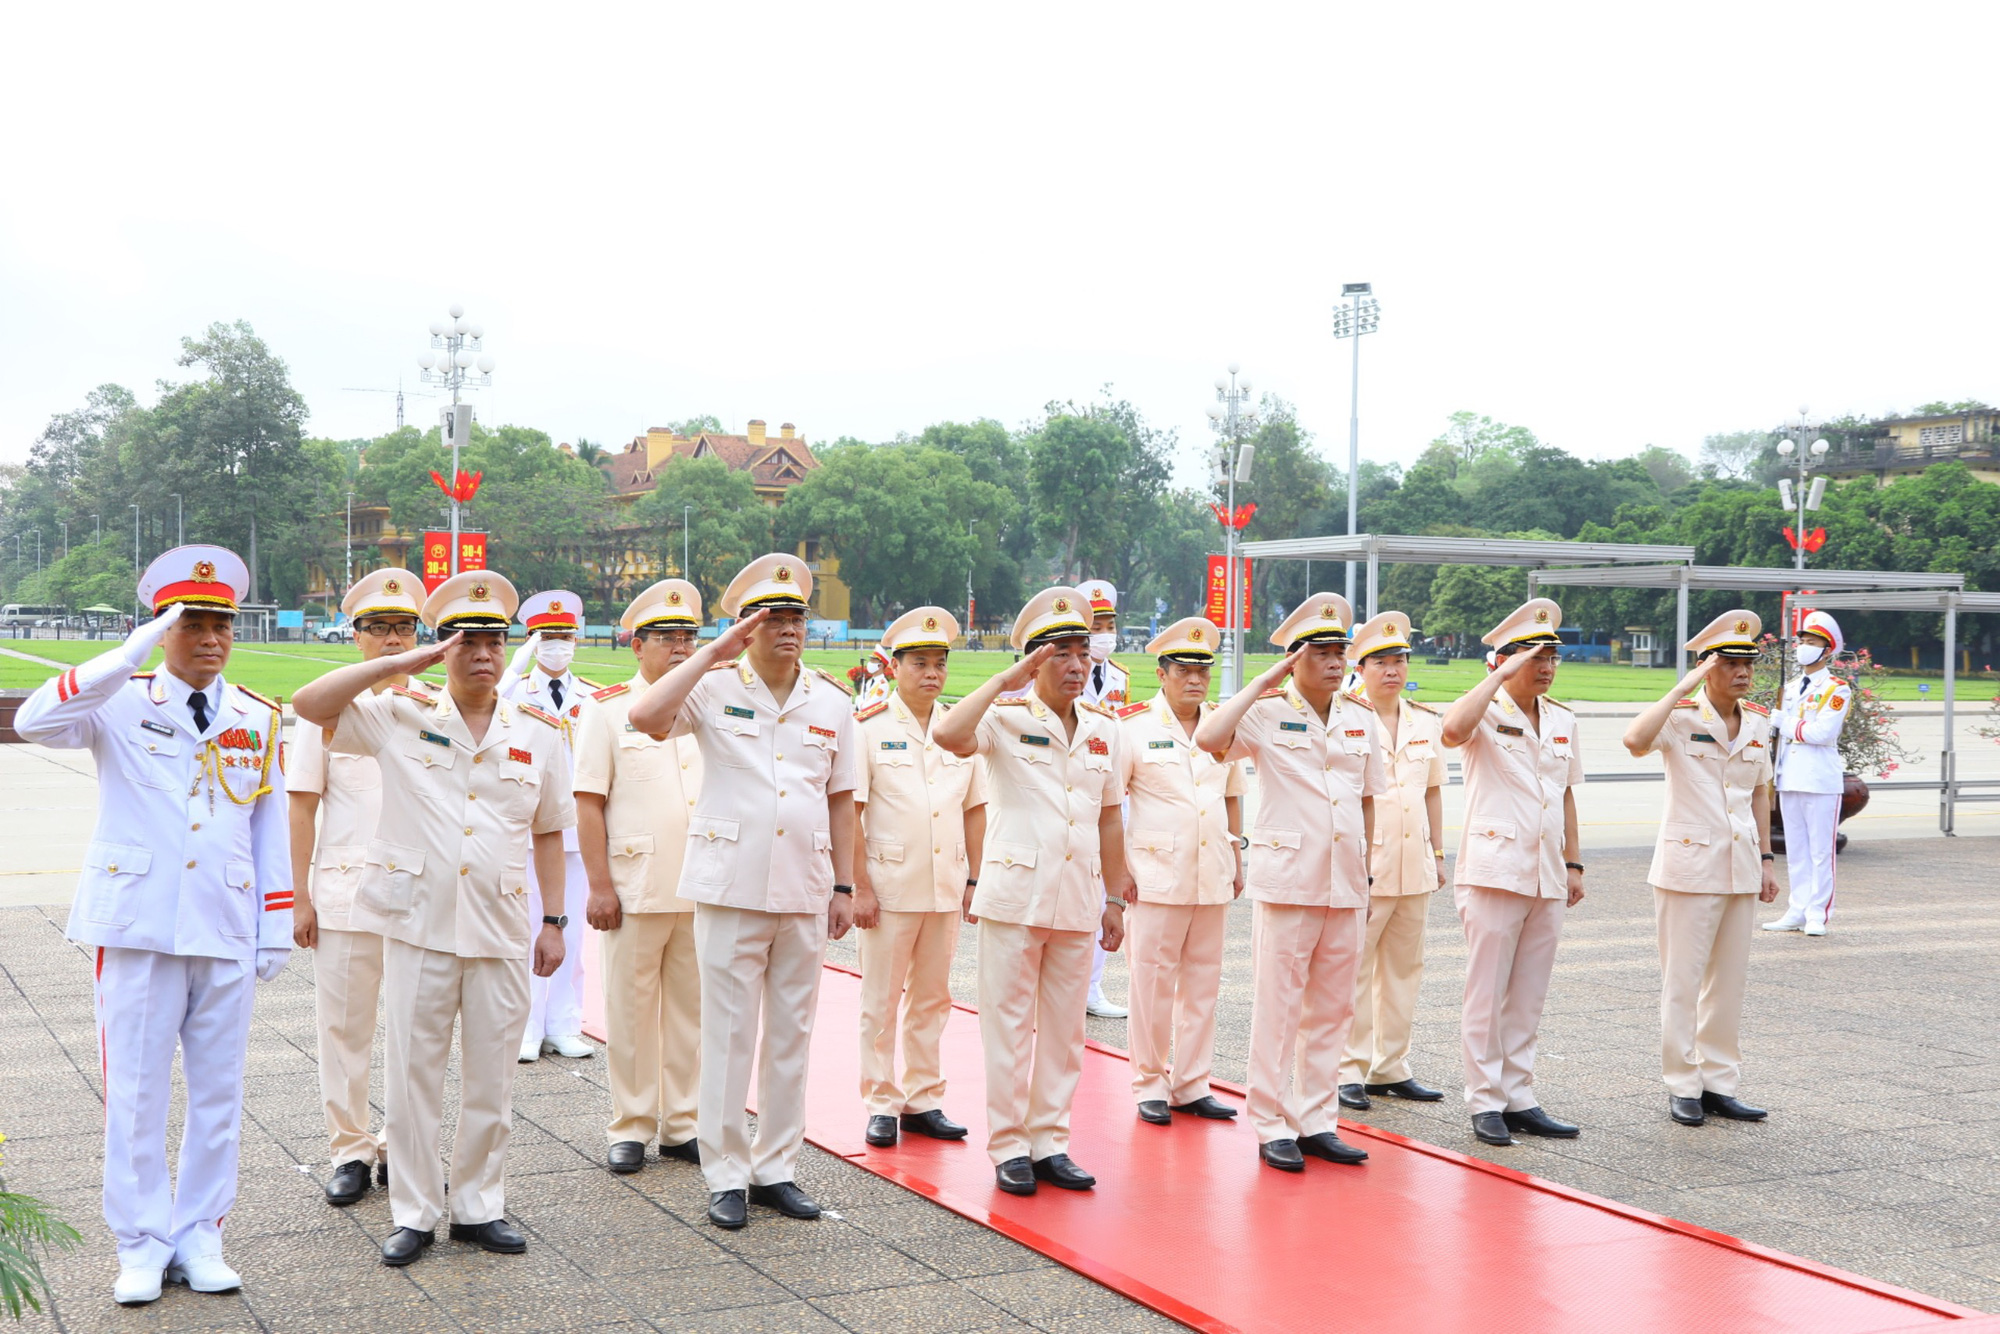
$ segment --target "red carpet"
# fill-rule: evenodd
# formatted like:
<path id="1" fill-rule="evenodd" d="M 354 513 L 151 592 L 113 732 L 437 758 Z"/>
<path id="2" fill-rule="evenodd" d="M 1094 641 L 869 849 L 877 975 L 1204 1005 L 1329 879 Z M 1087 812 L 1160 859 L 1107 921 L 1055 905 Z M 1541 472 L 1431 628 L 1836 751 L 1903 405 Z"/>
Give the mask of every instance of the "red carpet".
<path id="1" fill-rule="evenodd" d="M 1177 1118 L 1171 1128 L 1147 1126 L 1135 1118 L 1124 1054 L 1092 1045 L 1073 1113 L 1071 1154 L 1101 1182 L 1088 1194 L 1044 1188 L 1030 1199 L 998 1192 L 984 1148 L 984 1096 L 977 1017 L 956 1009 L 944 1037 L 948 1113 L 973 1128 L 969 1140 L 952 1145 L 910 1136 L 893 1150 L 870 1149 L 862 1140 L 865 1118 L 858 1094 L 858 978 L 830 965 L 823 982 L 813 1050 L 808 1121 L 810 1142 L 973 1219 L 1165 1315 L 1207 1331 L 1323 1331 L 1341 1326 L 1406 1328 L 1432 1334 L 1774 1334 L 1880 1334 L 1955 1325 L 1955 1332 L 2000 1331 L 2000 1320 L 1980 1313 L 1627 1207 L 1442 1149 L 1348 1122 L 1341 1133 L 1372 1153 L 1361 1168 L 1343 1168 L 1311 1160 L 1303 1176 L 1263 1169 L 1249 1125 Z M 1219 1084 L 1217 1093 L 1240 1107 L 1240 1089 Z"/>

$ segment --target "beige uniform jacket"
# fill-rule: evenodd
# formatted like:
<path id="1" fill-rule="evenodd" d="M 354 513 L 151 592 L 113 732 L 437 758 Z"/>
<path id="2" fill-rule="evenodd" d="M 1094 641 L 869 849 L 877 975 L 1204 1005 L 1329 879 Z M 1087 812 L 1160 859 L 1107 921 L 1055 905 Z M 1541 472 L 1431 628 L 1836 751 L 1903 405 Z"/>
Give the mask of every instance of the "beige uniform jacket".
<path id="1" fill-rule="evenodd" d="M 1540 700 L 1539 731 L 1533 728 L 1503 688 L 1491 703 L 1460 753 L 1466 788 L 1464 830 L 1456 868 L 1456 885 L 1504 890 L 1532 897 L 1567 899 L 1567 875 L 1564 863 L 1564 797 L 1567 789 L 1584 781 L 1581 749 L 1574 712 L 1545 696 Z"/>
<path id="2" fill-rule="evenodd" d="M 681 879 L 680 897 L 698 903 L 775 913 L 824 913 L 831 895 L 833 882 L 828 795 L 856 788 L 854 714 L 846 688 L 816 669 L 802 668 L 782 707 L 746 660 L 710 669 L 689 694 L 677 717 L 672 736 L 693 736 L 699 743 L 703 768 Z"/>
<path id="3" fill-rule="evenodd" d="M 1233 900 L 1239 847 L 1228 829 L 1225 797 L 1240 797 L 1245 786 L 1241 763 L 1220 761 L 1198 749 L 1162 697 L 1156 694 L 1152 700 L 1120 710 L 1120 771 L 1128 802 L 1128 855 L 1142 901 L 1173 905 L 1225 905 Z M 1199 706 L 1205 718 L 1212 705 Z"/>
<path id="4" fill-rule="evenodd" d="M 1004 923 L 1074 932 L 1097 931 L 1102 917 L 1104 894 L 1098 824 L 1103 808 L 1122 801 L 1118 753 L 1120 741 L 1116 718 L 1100 705 L 1076 704 L 1074 735 L 1066 739 L 1062 723 L 1039 697 L 997 701 L 982 718 L 976 732 L 978 753 L 985 757 L 990 804 L 983 856 L 972 911 L 978 917 Z"/>
<path id="5" fill-rule="evenodd" d="M 1666 797 L 1655 854 L 1647 877 L 1650 884 L 1658 888 L 1689 893 L 1754 894 L 1761 889 L 1760 847 L 1752 801 L 1756 788 L 1772 781 L 1769 715 L 1761 707 L 1744 701 L 1734 742 L 1702 688 L 1675 706 L 1651 749 L 1662 756 L 1666 775 Z"/>
<path id="6" fill-rule="evenodd" d="M 568 755 L 559 723 L 530 705 L 500 701 L 481 741 L 474 742 L 448 691 L 433 697 L 394 686 L 378 695 L 357 699 L 341 713 L 330 751 L 375 756 L 381 769 L 384 798 L 375 836 L 369 843 L 352 915 L 353 927 L 424 949 L 464 957 L 527 959 L 538 923 L 529 922 L 525 880 L 532 835 L 572 828 L 575 818 Z"/>
<path id="7" fill-rule="evenodd" d="M 1380 733 L 1391 790 L 1376 801 L 1374 811 L 1374 843 L 1370 857 L 1371 896 L 1388 897 L 1430 893 L 1441 884 L 1441 867 L 1431 835 L 1426 804 L 1428 789 L 1445 785 L 1449 779 L 1442 738 L 1442 716 L 1404 697 L 1398 701 L 1397 738 L 1392 748 L 1385 733 Z"/>
<path id="8" fill-rule="evenodd" d="M 325 730 L 300 720 L 287 753 L 287 791 L 317 794 L 321 798 L 311 874 L 312 902 L 321 929 L 353 931 L 352 909 L 366 862 L 367 845 L 375 834 L 382 802 L 382 779 L 378 761 L 370 755 L 328 753 Z"/>
<path id="9" fill-rule="evenodd" d="M 856 800 L 865 803 L 863 830 L 869 878 L 882 910 L 902 912 L 958 911 L 962 905 L 965 885 L 971 874 L 966 845 L 964 814 L 986 803 L 986 784 L 978 758 L 954 756 L 934 743 L 897 694 L 856 714 L 858 745 Z M 933 705 L 932 727 L 948 708 L 942 702 Z"/>
<path id="10" fill-rule="evenodd" d="M 1366 908 L 1369 892 L 1362 800 L 1389 790 L 1375 716 L 1360 696 L 1344 691 L 1334 695 L 1325 724 L 1288 679 L 1283 688 L 1270 691 L 1252 705 L 1238 726 L 1228 760 L 1251 759 L 1257 768 L 1258 798 L 1246 877 L 1246 896 L 1254 900 L 1305 907 Z"/>
<path id="11" fill-rule="evenodd" d="M 574 790 L 605 796 L 604 813 L 611 879 L 622 910 L 629 913 L 693 912 L 693 903 L 678 896 L 690 822 L 700 788 L 702 763 L 699 746 L 691 736 L 660 739 L 633 729 L 626 718 L 632 703 L 648 684 L 642 675 L 632 681 L 595 692 L 591 707 L 583 711 L 574 732 Z"/>

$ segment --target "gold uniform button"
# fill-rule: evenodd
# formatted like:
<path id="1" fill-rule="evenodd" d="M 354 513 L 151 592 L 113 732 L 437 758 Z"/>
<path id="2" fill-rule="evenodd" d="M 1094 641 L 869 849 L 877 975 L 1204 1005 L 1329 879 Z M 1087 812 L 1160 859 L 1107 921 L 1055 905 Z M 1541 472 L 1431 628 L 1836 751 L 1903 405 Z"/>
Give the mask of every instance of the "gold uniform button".
<path id="1" fill-rule="evenodd" d="M 155 752 L 157 749 L 156 745 L 149 743 L 147 749 L 148 747 L 149 752 Z"/>
<path id="2" fill-rule="evenodd" d="M 1069 861 L 1073 860 L 1073 854 L 1065 854 L 1065 860 Z"/>
<path id="3" fill-rule="evenodd" d="M 940 812 L 934 811 L 932 812 L 933 818 L 938 818 Z"/>
<path id="4" fill-rule="evenodd" d="M 781 760 L 784 758 L 782 753 L 777 753 L 774 759 Z"/>
<path id="5" fill-rule="evenodd" d="M 1201 846 L 1204 847 L 1208 846 L 1207 840 L 1201 840 Z"/>
<path id="6" fill-rule="evenodd" d="M 197 865 L 197 861 L 191 858 L 186 864 L 187 869 L 194 869 Z"/>
<path id="7" fill-rule="evenodd" d="M 474 761 L 475 764 L 483 763 L 483 755 L 475 754 Z"/>
<path id="8" fill-rule="evenodd" d="M 783 836 L 785 832 L 782 828 L 776 830 L 776 836 Z"/>
<path id="9" fill-rule="evenodd" d="M 199 822 L 196 822 L 191 825 L 191 831 L 199 831 L 202 827 Z"/>
<path id="10" fill-rule="evenodd" d="M 107 871 L 114 874 L 118 872 L 118 867 L 116 863 L 109 863 L 107 866 Z"/>
<path id="11" fill-rule="evenodd" d="M 475 832 L 473 826 L 466 826 L 464 829 L 464 834 L 471 835 Z"/>
<path id="12" fill-rule="evenodd" d="M 469 866 L 464 866 L 462 865 L 459 873 L 461 876 L 465 876 L 469 875 Z"/>
<path id="13" fill-rule="evenodd" d="M 386 870 L 393 871 L 397 869 L 395 863 L 391 862 L 386 864 Z"/>
<path id="14" fill-rule="evenodd" d="M 467 800 L 472 801 L 476 800 L 477 793 L 468 791 L 467 796 Z"/>
<path id="15" fill-rule="evenodd" d="M 779 789 L 777 796 L 783 797 L 787 795 L 786 789 Z"/>
<path id="16" fill-rule="evenodd" d="M 624 853 L 628 855 L 633 854 L 633 848 L 628 845 L 624 847 Z"/>
<path id="17" fill-rule="evenodd" d="M 934 855 L 941 855 L 942 849 L 940 848 L 934 848 Z"/>

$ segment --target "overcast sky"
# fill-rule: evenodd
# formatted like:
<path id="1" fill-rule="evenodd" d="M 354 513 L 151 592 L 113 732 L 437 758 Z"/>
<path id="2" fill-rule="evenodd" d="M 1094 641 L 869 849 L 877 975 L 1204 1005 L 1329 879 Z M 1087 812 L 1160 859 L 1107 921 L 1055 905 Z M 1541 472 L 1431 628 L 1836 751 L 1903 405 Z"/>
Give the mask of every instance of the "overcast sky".
<path id="1" fill-rule="evenodd" d="M 461 300 L 500 364 L 480 416 L 613 444 L 690 413 L 795 422 L 809 439 L 886 439 L 941 419 L 1028 420 L 1049 398 L 1091 398 L 1107 382 L 1189 447 L 1204 440 L 1215 374 L 1235 359 L 1256 386 L 1291 400 L 1328 455 L 1345 461 L 1350 367 L 1329 320 L 1342 281 L 1372 280 L 1383 315 L 1362 349 L 1362 454 L 1407 463 L 1459 408 L 1494 415 L 1584 456 L 1618 456 L 1655 442 L 1694 454 L 1705 433 L 1773 424 L 1795 411 L 1878 414 L 1933 398 L 2000 398 L 1991 64 L 2000 18 L 1996 5 L 1119 5 L 1066 4 L 430 6 L 33 5 L 10 15 L 0 79 L 0 459 L 20 459 L 46 420 L 109 380 L 152 398 L 185 333 L 245 318 L 288 362 L 319 434 L 349 438 L 389 426 L 398 379 L 414 391 L 428 323 Z M 410 398 L 411 421 L 434 423 L 435 400 Z"/>

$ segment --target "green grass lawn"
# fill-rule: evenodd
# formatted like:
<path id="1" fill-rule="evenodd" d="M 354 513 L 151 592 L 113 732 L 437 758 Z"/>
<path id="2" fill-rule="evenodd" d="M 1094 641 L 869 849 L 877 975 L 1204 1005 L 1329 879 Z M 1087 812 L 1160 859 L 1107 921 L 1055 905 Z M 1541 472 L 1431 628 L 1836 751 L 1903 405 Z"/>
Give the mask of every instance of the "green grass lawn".
<path id="1" fill-rule="evenodd" d="M 349 645 L 241 644 L 235 650 L 227 677 L 263 694 L 287 696 L 331 667 L 358 660 L 356 651 Z M 1656 699 L 1674 684 L 1672 670 L 1568 663 L 1559 669 L 1553 694 L 1560 699 L 1584 702 L 1635 702 Z M 1411 670 L 1415 698 L 1431 703 L 1446 703 L 1470 688 L 1484 673 L 1482 663 L 1466 660 L 1433 667 L 1418 659 Z M 952 658 L 946 694 L 961 697 L 1012 662 L 1012 653 L 959 651 Z M 585 645 L 578 652 L 574 668 L 581 676 L 607 684 L 629 679 L 635 669 L 630 650 Z M 113 646 L 107 641 L 0 639 L 0 647 L 68 664 L 80 663 Z M 1942 699 L 1941 677 L 1884 677 L 1881 692 L 1890 700 Z M 0 654 L 0 688 L 31 688 L 54 674 L 56 669 Z M 1157 689 L 1152 661 L 1143 655 L 1121 654 L 1116 657 L 1131 673 L 1133 699 L 1148 699 Z M 806 662 L 842 678 L 861 656 L 854 650 L 807 650 Z M 1961 679 L 1960 698 L 1984 699 L 1988 689 L 1977 677 Z M 1256 675 L 1276 660 L 1275 654 L 1246 655 L 1246 675 Z M 1932 685 L 1927 697 L 1919 688 L 1924 683 Z"/>

